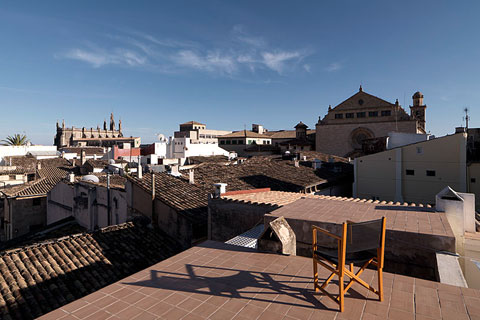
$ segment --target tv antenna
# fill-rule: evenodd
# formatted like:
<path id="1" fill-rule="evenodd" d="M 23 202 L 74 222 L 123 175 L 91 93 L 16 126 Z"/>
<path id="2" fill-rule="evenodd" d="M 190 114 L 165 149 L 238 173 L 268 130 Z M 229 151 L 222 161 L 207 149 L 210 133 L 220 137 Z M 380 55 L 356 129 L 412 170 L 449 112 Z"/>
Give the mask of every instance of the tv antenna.
<path id="1" fill-rule="evenodd" d="M 463 120 L 465 121 L 465 125 L 467 131 L 468 129 L 468 123 L 470 119 L 470 116 L 468 115 L 469 109 L 468 107 L 465 107 L 463 111 L 464 111 L 465 115 L 463 118 Z"/>

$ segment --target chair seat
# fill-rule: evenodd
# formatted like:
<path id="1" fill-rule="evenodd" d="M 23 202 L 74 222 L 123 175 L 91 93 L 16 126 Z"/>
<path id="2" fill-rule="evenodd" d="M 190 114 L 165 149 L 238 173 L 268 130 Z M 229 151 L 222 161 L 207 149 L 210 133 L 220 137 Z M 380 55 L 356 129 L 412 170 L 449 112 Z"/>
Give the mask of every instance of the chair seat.
<path id="1" fill-rule="evenodd" d="M 376 252 L 370 251 L 358 251 L 360 252 L 347 253 L 346 256 L 345 264 L 349 264 L 351 263 L 355 264 L 360 263 L 364 263 L 369 260 L 377 256 Z M 315 255 L 326 259 L 338 264 L 338 249 L 334 249 L 321 247 L 316 246 L 319 248 L 315 251 Z"/>

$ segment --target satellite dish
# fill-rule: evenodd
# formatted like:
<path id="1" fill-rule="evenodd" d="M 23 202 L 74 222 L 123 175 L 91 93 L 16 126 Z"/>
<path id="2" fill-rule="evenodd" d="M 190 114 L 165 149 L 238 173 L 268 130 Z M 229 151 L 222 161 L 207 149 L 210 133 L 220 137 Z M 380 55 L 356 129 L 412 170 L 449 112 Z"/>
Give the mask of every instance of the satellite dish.
<path id="1" fill-rule="evenodd" d="M 97 176 L 93 175 L 86 175 L 82 177 L 81 180 L 82 181 L 90 182 L 99 183 L 99 178 Z"/>

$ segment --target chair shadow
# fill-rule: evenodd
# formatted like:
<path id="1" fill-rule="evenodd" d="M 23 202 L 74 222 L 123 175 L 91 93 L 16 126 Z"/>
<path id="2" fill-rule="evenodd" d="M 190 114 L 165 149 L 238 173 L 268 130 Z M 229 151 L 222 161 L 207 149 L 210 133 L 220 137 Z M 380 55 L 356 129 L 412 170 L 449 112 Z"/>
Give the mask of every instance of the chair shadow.
<path id="1" fill-rule="evenodd" d="M 314 292 L 312 278 L 308 277 L 276 273 L 248 271 L 229 268 L 204 266 L 189 264 L 185 264 L 186 272 L 171 272 L 159 270 L 151 270 L 149 279 L 132 282 L 126 282 L 122 284 L 162 289 L 180 292 L 193 293 L 208 296 L 214 296 L 274 303 L 300 307 L 333 311 L 337 312 L 337 309 L 326 306 L 322 301 L 324 296 L 319 301 L 318 294 Z M 279 300 L 272 300 L 278 295 L 286 296 Z M 219 275 L 225 273 L 229 275 Z"/>

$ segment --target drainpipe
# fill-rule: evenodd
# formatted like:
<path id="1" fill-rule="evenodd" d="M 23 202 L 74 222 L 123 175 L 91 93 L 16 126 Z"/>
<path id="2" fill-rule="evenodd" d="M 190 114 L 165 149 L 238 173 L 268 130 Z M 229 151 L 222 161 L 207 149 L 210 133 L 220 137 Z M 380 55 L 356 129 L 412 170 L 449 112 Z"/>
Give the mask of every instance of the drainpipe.
<path id="1" fill-rule="evenodd" d="M 107 223 L 109 227 L 111 224 L 111 209 L 110 192 L 110 174 L 108 171 L 107 176 L 107 220 L 108 218 Z"/>
<path id="2" fill-rule="evenodd" d="M 395 176 L 396 174 L 395 183 L 395 201 L 403 203 L 404 202 L 403 197 L 402 182 L 402 149 L 401 147 L 396 149 L 395 160 Z"/>

